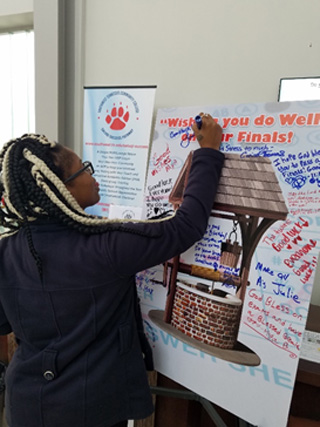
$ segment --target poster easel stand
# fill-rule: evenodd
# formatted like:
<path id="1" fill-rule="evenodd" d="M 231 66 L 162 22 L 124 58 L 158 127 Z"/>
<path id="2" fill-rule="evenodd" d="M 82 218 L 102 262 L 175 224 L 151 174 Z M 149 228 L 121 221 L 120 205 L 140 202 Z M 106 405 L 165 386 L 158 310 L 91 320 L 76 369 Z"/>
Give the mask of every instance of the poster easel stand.
<path id="1" fill-rule="evenodd" d="M 195 393 L 191 391 L 183 390 L 178 390 L 165 387 L 155 386 L 150 386 L 150 389 L 153 394 L 183 399 L 192 400 L 199 402 L 206 411 L 210 417 L 217 427 L 228 427 L 224 422 L 213 406 L 211 402 Z M 242 419 L 238 418 L 238 427 L 258 427 L 253 425 Z"/>

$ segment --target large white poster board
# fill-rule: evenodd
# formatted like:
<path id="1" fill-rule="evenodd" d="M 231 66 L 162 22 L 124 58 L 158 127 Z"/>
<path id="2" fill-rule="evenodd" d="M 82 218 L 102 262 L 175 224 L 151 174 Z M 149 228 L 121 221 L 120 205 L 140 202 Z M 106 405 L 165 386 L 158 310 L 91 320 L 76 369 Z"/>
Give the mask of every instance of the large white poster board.
<path id="1" fill-rule="evenodd" d="M 86 210 L 95 215 L 105 216 L 140 218 L 143 199 L 147 159 L 149 148 L 151 124 L 156 86 L 145 86 L 143 87 L 91 87 L 85 88 L 84 97 L 84 127 L 83 158 L 92 162 L 95 168 L 95 176 L 100 185 L 100 202 L 95 206 Z"/>
<path id="2" fill-rule="evenodd" d="M 200 346 L 196 338 L 187 340 L 173 330 L 155 322 L 151 315 L 155 311 L 163 311 L 166 304 L 167 290 L 163 286 L 163 265 L 155 267 L 138 275 L 137 280 L 146 329 L 154 351 L 155 365 L 156 370 L 254 425 L 266 427 L 285 427 L 291 400 L 319 250 L 320 227 L 320 102 L 305 102 L 229 105 L 163 109 L 158 111 L 147 179 L 145 202 L 145 210 L 148 218 L 171 208 L 168 196 L 190 151 L 198 148 L 190 127 L 194 117 L 201 111 L 209 113 L 218 120 L 224 131 L 224 140 L 220 149 L 231 158 L 227 161 L 234 164 L 234 173 L 239 170 L 238 179 L 227 181 L 229 171 L 224 172 L 224 184 L 234 186 L 250 171 L 247 187 L 253 192 L 235 194 L 234 199 L 237 205 L 237 197 L 247 197 L 251 205 L 264 206 L 265 214 L 285 205 L 287 210 L 284 219 L 275 220 L 259 237 L 248 271 L 248 285 L 245 289 L 237 342 L 246 347 L 256 359 L 253 363 L 241 363 L 241 359 L 233 358 L 233 350 L 220 349 L 215 354 Z M 227 239 L 232 229 L 232 223 L 223 217 L 210 217 L 206 234 L 202 240 L 180 257 L 182 263 L 220 270 L 221 244 Z M 269 185 L 270 195 L 275 187 L 280 188 L 279 201 L 268 200 L 266 189 Z M 267 167 L 271 178 L 262 183 L 261 177 Z M 240 260 L 238 266 L 230 268 L 233 275 L 240 274 Z M 267 166 L 257 162 L 262 157 L 269 161 Z M 242 241 L 238 231 L 239 244 L 244 247 L 246 236 Z M 247 171 L 240 170 L 241 158 Z M 224 290 L 231 293 L 238 291 L 232 287 Z M 250 158 L 252 167 L 245 164 Z M 258 200 L 263 191 L 264 200 Z M 202 317 L 207 317 L 204 310 Z"/>

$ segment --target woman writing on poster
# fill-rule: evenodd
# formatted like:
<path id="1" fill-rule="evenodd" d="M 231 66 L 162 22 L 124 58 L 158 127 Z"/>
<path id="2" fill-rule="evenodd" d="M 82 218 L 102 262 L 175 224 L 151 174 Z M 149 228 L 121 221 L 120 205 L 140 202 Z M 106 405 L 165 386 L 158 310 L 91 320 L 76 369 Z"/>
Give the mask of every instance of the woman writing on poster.
<path id="1" fill-rule="evenodd" d="M 9 427 L 97 427 L 126 426 L 128 419 L 140 419 L 152 414 L 153 407 L 137 330 L 135 315 L 135 273 L 163 262 L 193 245 L 204 234 L 216 191 L 224 157 L 219 150 L 222 128 L 208 115 L 202 115 L 202 128 L 192 125 L 201 148 L 195 150 L 188 184 L 181 207 L 173 217 L 159 220 L 128 222 L 99 218 L 88 214 L 83 210 L 99 201 L 99 186 L 93 176 L 93 166 L 88 162 L 84 162 L 71 150 L 42 136 L 31 134 L 8 142 L 0 152 L 0 223 L 4 228 L 0 241 L 0 334 L 4 335 L 13 331 L 18 345 L 6 373 L 6 413 Z"/>

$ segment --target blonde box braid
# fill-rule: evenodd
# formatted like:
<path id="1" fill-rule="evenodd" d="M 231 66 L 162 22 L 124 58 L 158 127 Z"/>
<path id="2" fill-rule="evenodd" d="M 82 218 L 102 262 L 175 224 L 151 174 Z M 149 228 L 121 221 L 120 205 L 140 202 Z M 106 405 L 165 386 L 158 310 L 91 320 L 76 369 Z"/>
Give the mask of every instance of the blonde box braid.
<path id="1" fill-rule="evenodd" d="M 1 202 L 0 217 L 0 225 L 6 228 L 0 237 L 8 237 L 16 233 L 23 227 L 26 231 L 29 247 L 32 254 L 36 261 L 40 275 L 42 277 L 42 265 L 41 260 L 34 247 L 29 223 L 40 217 L 54 218 L 83 233 L 88 234 L 101 233 L 108 230 L 113 231 L 120 230 L 147 236 L 149 235 L 133 228 L 126 222 L 147 222 L 138 220 L 112 220 L 87 214 L 78 204 L 63 182 L 68 161 L 63 154 L 63 146 L 55 142 L 49 141 L 44 135 L 26 134 L 20 138 L 9 141 L 0 152 L 0 198 Z M 158 222 L 169 218 L 162 218 L 152 220 Z"/>

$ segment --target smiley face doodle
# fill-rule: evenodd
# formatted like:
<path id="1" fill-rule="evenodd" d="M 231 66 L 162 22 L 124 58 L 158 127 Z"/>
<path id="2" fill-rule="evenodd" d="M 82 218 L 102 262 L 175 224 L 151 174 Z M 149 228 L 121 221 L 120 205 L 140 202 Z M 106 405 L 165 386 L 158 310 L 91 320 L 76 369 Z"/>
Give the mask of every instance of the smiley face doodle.
<path id="1" fill-rule="evenodd" d="M 125 111 L 123 107 L 121 106 L 118 107 L 114 106 L 109 114 L 108 113 L 105 119 L 106 122 L 112 130 L 120 130 L 124 129 L 129 119 L 129 111 Z"/>

